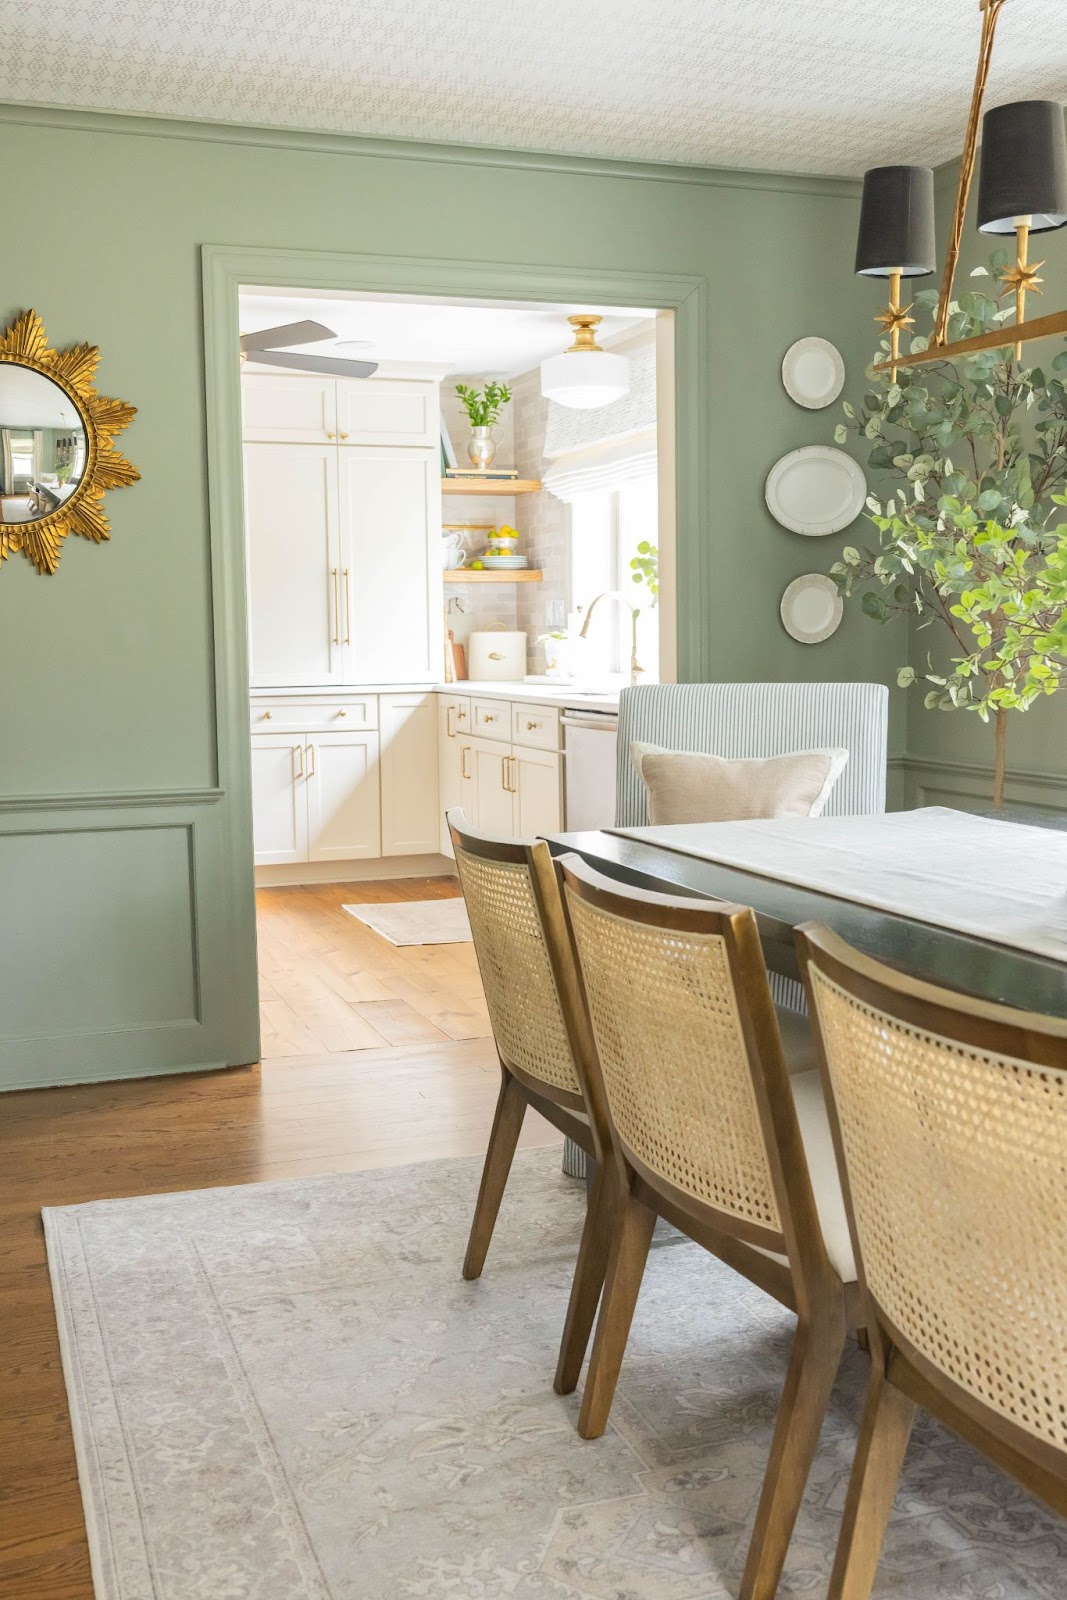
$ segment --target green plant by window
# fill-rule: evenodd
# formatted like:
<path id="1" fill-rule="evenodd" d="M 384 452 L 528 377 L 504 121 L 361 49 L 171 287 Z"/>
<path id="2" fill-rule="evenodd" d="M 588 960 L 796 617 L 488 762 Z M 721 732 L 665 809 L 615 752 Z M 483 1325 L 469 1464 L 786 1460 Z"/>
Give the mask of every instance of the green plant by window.
<path id="1" fill-rule="evenodd" d="M 888 373 L 867 372 L 869 389 L 858 408 L 844 403 L 848 424 L 869 445 L 868 464 L 887 484 L 868 499 L 869 520 L 878 533 L 878 548 L 846 548 L 830 571 L 843 595 L 860 594 L 863 613 L 880 623 L 905 614 L 919 630 L 936 624 L 947 634 L 948 662 L 927 658 L 927 668 L 900 667 L 899 686 L 925 683 L 927 709 L 972 711 L 995 726 L 994 805 L 1003 803 L 1007 713 L 1023 710 L 1060 687 L 1067 669 L 1067 400 L 1067 348 L 1055 355 L 1050 372 L 1016 363 L 1014 345 L 922 367 L 899 369 L 895 384 Z M 998 251 L 971 276 L 989 279 L 989 294 L 980 288 L 953 302 L 947 337 L 954 341 L 995 329 L 1014 315 L 1014 299 L 1000 282 L 1008 254 Z M 917 293 L 915 305 L 929 312 L 936 308 L 937 290 Z M 838 444 L 847 441 L 848 427 L 840 424 L 834 433 Z M 917 335 L 911 349 L 926 349 L 929 339 Z M 884 340 L 878 362 L 889 352 Z"/>
<path id="2" fill-rule="evenodd" d="M 637 553 L 631 560 L 629 564 L 633 574 L 632 579 L 633 583 L 647 586 L 653 607 L 657 604 L 659 593 L 659 564 L 658 547 L 646 540 L 639 543 L 637 547 Z"/>
<path id="3" fill-rule="evenodd" d="M 463 384 L 457 384 L 455 391 L 462 401 L 472 427 L 492 427 L 498 422 L 501 408 L 512 399 L 511 391 L 507 384 L 489 380 L 482 391 Z"/>

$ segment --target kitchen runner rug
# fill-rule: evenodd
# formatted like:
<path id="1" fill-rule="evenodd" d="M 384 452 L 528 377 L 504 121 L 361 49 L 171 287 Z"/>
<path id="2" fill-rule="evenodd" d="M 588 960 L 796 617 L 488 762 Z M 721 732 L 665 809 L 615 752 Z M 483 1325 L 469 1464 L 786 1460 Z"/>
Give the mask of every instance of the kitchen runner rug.
<path id="1" fill-rule="evenodd" d="M 519 1154 L 481 1282 L 465 1283 L 459 1274 L 481 1163 L 446 1161 L 330 1177 L 103 1202 L 44 1213 L 98 1600 L 732 1600 L 736 1593 L 790 1341 L 790 1315 L 690 1242 L 668 1233 L 654 1245 L 608 1434 L 587 1444 L 574 1431 L 578 1397 L 557 1398 L 550 1386 L 583 1208 L 583 1188 L 559 1174 L 557 1149 Z M 1063 1600 L 1067 1527 L 928 1418 L 921 1418 L 909 1452 L 874 1594 L 883 1600 Z M 850 1345 L 792 1547 L 782 1594 L 823 1600 L 861 1405 L 865 1357 Z"/>
<path id="2" fill-rule="evenodd" d="M 379 904 L 347 904 L 342 909 L 397 946 L 471 942 L 472 936 L 464 899 L 458 896 L 434 900 Z"/>

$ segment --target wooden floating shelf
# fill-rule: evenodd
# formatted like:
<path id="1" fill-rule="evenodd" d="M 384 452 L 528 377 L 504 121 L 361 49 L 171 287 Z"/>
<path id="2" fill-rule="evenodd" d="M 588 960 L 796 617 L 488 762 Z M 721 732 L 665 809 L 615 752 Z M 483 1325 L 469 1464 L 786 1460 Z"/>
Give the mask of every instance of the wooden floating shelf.
<path id="1" fill-rule="evenodd" d="M 443 495 L 502 496 L 509 496 L 539 492 L 543 487 L 541 481 L 525 479 L 504 480 L 496 479 L 463 479 L 441 478 L 441 490 Z"/>
<path id="2" fill-rule="evenodd" d="M 543 581 L 543 571 L 539 569 L 528 569 L 486 569 L 480 570 L 458 569 L 446 570 L 443 574 L 445 583 L 494 583 L 539 582 Z"/>

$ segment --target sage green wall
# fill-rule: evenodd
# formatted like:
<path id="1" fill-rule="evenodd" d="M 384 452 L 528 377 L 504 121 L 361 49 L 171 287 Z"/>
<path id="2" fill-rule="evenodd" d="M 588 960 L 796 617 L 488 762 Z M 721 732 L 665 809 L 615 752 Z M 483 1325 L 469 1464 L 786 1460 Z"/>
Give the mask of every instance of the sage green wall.
<path id="1" fill-rule="evenodd" d="M 908 701 L 906 801 L 910 804 L 946 804 L 965 807 L 989 805 L 992 789 L 993 731 L 975 715 L 924 710 L 921 690 L 916 687 Z M 1067 693 L 1035 705 L 1026 714 L 1013 714 L 1008 725 L 1006 802 L 1055 811 L 1067 810 Z M 1030 258 L 1045 260 L 1043 297 L 1028 302 L 1029 315 L 1036 317 L 1067 305 L 1067 232 L 1034 236 Z M 973 204 L 976 182 L 963 241 L 956 293 L 966 292 L 972 267 L 986 263 L 989 255 L 999 242 L 977 233 Z M 955 201 L 959 167 L 954 164 L 937 174 L 938 238 L 946 239 Z M 922 671 L 937 634 L 931 629 L 912 633 L 910 660 Z M 1028 359 L 1046 366 L 1057 348 L 1055 341 L 1028 346 Z"/>
<path id="2" fill-rule="evenodd" d="M 787 638 L 777 617 L 781 590 L 797 574 L 827 568 L 845 539 L 805 540 L 782 532 L 763 506 L 763 478 L 777 456 L 804 443 L 831 442 L 835 414 L 798 409 L 781 390 L 780 358 L 795 337 L 822 333 L 842 348 L 854 386 L 870 347 L 871 293 L 851 276 L 857 185 L 429 149 L 0 107 L 5 165 L 33 171 L 40 191 L 70 197 L 4 237 L 3 317 L 35 306 L 55 344 L 88 340 L 101 346 L 100 388 L 140 407 L 122 445 L 143 473 L 140 485 L 108 496 L 113 542 L 100 548 L 70 539 L 57 578 L 45 579 L 16 557 L 0 570 L 0 670 L 5 686 L 0 731 L 0 1085 L 158 1072 L 255 1058 L 257 1044 L 248 852 L 229 850 L 231 797 L 217 770 L 215 717 L 200 247 L 209 244 L 524 264 L 528 268 L 618 269 L 706 277 L 710 286 L 707 362 L 709 517 L 681 530 L 682 558 L 701 544 L 709 557 L 703 586 L 683 589 L 681 625 L 701 641 L 682 662 L 685 677 L 890 679 L 903 647 L 852 611 L 827 645 L 808 649 Z"/>

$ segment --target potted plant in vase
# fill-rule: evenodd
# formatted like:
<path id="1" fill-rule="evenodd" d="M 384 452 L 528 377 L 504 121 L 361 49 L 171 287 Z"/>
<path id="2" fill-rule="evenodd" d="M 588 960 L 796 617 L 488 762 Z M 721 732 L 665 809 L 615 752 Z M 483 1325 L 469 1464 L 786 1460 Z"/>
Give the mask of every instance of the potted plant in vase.
<path id="1" fill-rule="evenodd" d="M 511 390 L 507 385 L 490 379 L 481 391 L 464 384 L 457 384 L 455 391 L 462 401 L 471 425 L 471 438 L 468 442 L 468 457 L 476 468 L 488 468 L 494 459 L 497 446 L 492 436 L 492 429 L 499 420 L 501 408 L 511 400 Z"/>
<path id="2" fill-rule="evenodd" d="M 868 465 L 888 483 L 885 491 L 868 499 L 869 520 L 878 532 L 878 548 L 846 548 L 830 571 L 843 595 L 860 594 L 863 613 L 881 623 L 906 614 L 919 630 L 937 624 L 948 647 L 948 661 L 928 659 L 925 671 L 902 665 L 897 680 L 901 687 L 924 682 L 926 708 L 972 712 L 994 725 L 993 804 L 1003 806 L 1008 715 L 1059 689 L 1067 666 L 1067 432 L 1067 348 L 1055 355 L 1049 370 L 1021 365 L 1006 329 L 1005 347 L 927 366 L 899 368 L 897 377 L 868 370 L 868 390 L 858 408 L 845 402 L 847 422 L 869 446 Z M 1008 255 L 997 251 L 972 277 L 989 279 L 989 294 L 980 288 L 953 302 L 948 338 L 960 340 L 992 330 L 1015 313 L 1004 278 Z M 916 295 L 915 305 L 930 311 L 937 304 L 937 290 L 926 290 Z M 848 425 L 834 432 L 838 444 L 847 441 Z M 917 335 L 912 350 L 926 349 L 929 340 Z"/>

